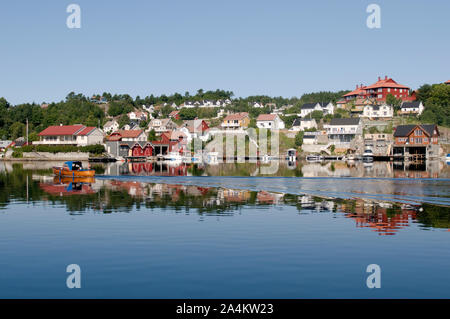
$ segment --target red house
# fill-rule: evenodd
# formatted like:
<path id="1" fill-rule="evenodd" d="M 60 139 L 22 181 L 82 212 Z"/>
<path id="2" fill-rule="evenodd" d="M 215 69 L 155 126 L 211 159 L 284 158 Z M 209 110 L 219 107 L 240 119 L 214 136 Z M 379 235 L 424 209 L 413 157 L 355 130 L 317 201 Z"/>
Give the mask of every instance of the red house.
<path id="1" fill-rule="evenodd" d="M 425 159 L 430 156 L 434 157 L 438 156 L 439 149 L 438 140 L 440 134 L 437 125 L 433 124 L 420 124 L 418 125 L 400 125 L 395 128 L 394 136 L 393 155 L 399 155 L 407 157 L 414 156 Z"/>
<path id="2" fill-rule="evenodd" d="M 398 98 L 404 101 L 411 101 L 415 100 L 415 94 L 410 96 L 409 92 L 410 88 L 407 86 L 398 83 L 391 78 L 385 76 L 384 80 L 378 77 L 378 81 L 371 85 L 367 86 L 359 86 L 357 85 L 355 90 L 344 95 L 344 99 L 348 101 L 359 97 L 362 98 L 373 98 L 380 102 L 385 102 L 388 95 L 391 94 L 396 98 Z"/>

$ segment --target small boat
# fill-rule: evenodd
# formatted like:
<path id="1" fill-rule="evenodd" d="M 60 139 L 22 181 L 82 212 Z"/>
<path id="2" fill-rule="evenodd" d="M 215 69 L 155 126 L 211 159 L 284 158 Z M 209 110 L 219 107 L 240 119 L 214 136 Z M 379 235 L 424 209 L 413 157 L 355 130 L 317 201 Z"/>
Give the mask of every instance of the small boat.
<path id="1" fill-rule="evenodd" d="M 309 162 L 319 162 L 324 160 L 324 157 L 320 155 L 313 155 L 315 154 L 306 156 L 306 160 Z"/>
<path id="2" fill-rule="evenodd" d="M 183 157 L 181 156 L 179 152 L 169 152 L 168 154 L 164 156 L 164 160 L 173 161 L 182 161 Z"/>
<path id="3" fill-rule="evenodd" d="M 363 161 L 368 162 L 373 162 L 373 151 L 370 149 L 366 149 L 363 154 Z"/>
<path id="4" fill-rule="evenodd" d="M 450 160 L 450 153 L 446 155 L 446 161 L 449 162 Z"/>
<path id="5" fill-rule="evenodd" d="M 57 176 L 68 177 L 91 177 L 95 176 L 95 170 L 91 169 L 85 169 L 82 167 L 82 163 L 79 161 L 67 161 L 69 162 L 65 162 L 63 166 L 53 167 L 53 174 Z"/>

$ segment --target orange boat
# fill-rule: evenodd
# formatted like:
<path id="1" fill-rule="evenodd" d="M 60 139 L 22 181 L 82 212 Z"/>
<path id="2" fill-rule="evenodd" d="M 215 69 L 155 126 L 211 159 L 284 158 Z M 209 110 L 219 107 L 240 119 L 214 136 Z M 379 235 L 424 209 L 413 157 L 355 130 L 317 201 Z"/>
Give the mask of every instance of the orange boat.
<path id="1" fill-rule="evenodd" d="M 63 166 L 57 167 L 53 167 L 53 171 L 54 175 L 58 176 L 67 177 L 91 177 L 95 176 L 95 170 L 89 169 L 85 169 L 82 167 L 82 163 L 79 161 L 67 161 L 69 162 L 65 162 Z"/>

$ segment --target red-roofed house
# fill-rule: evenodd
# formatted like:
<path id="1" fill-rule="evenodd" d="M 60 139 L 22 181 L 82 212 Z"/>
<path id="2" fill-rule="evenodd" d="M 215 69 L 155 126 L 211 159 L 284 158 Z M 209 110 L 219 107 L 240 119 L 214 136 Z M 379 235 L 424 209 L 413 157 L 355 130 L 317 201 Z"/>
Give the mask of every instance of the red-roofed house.
<path id="1" fill-rule="evenodd" d="M 83 146 L 103 143 L 104 136 L 102 131 L 95 127 L 87 127 L 83 125 L 80 124 L 76 125 L 70 125 L 50 126 L 38 134 L 40 141 L 33 142 L 33 144 L 40 145 L 72 145 Z"/>
<path id="2" fill-rule="evenodd" d="M 248 113 L 246 112 L 243 112 L 239 113 L 231 114 L 225 117 L 222 122 L 221 127 L 227 130 L 237 130 L 247 128 L 250 123 L 250 118 Z"/>
<path id="3" fill-rule="evenodd" d="M 450 85 L 450 80 L 449 80 L 445 82 L 445 84 Z"/>
<path id="4" fill-rule="evenodd" d="M 411 101 L 415 99 L 415 97 L 409 95 L 409 87 L 399 84 L 391 78 L 385 76 L 384 80 L 378 77 L 378 81 L 372 85 L 366 86 L 357 86 L 355 90 L 344 95 L 344 99 L 349 100 L 357 98 L 374 98 L 380 102 L 385 102 L 387 95 L 392 94 L 395 98 L 399 98 L 403 101 Z"/>
<path id="5" fill-rule="evenodd" d="M 256 124 L 258 128 L 262 128 L 274 130 L 284 129 L 285 128 L 285 124 L 284 123 L 281 119 L 278 114 L 261 114 L 257 117 L 256 122 Z"/>
<path id="6" fill-rule="evenodd" d="M 180 111 L 176 110 L 173 111 L 168 115 L 170 119 L 171 118 L 177 120 L 181 119 L 180 118 Z"/>

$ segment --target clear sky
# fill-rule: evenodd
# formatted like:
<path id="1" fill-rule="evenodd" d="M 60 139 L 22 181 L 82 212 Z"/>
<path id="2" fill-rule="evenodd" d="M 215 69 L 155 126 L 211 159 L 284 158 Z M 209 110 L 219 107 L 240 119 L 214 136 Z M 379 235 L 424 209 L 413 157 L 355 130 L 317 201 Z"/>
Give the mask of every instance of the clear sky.
<path id="1" fill-rule="evenodd" d="M 450 80 L 450 1 L 444 0 L 354 0 L 276 1 L 254 0 L 173 0 L 145 1 L 57 0 L 33 1 L 16 0 L 0 2 L 0 94 L 13 104 L 27 102 L 60 101 L 71 91 L 86 94 L 109 92 L 144 96 L 152 94 L 193 93 L 199 88 L 232 90 L 237 97 L 260 94 L 290 97 L 313 91 L 351 89 L 357 84 L 372 84 L 380 76 L 387 75 L 414 89 L 424 83 L 435 83 Z M 81 6 L 81 29 L 68 29 L 66 8 L 71 2 Z M 368 29 L 366 8 L 371 2 L 381 6 L 381 29 Z"/>

